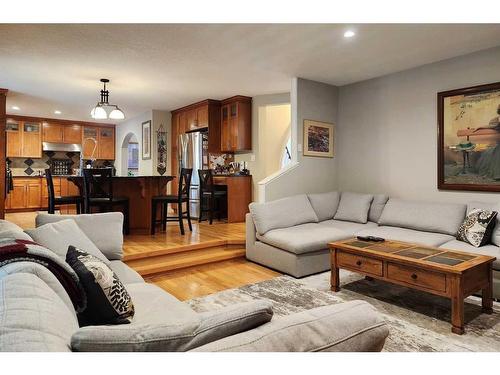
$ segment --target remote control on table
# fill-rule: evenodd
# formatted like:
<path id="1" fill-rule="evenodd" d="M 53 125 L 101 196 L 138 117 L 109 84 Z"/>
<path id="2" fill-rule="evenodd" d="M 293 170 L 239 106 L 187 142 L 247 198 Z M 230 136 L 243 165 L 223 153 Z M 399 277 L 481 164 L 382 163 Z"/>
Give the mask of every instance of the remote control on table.
<path id="1" fill-rule="evenodd" d="M 358 240 L 374 242 L 384 242 L 385 240 L 384 238 L 373 236 L 357 236 L 357 238 Z"/>

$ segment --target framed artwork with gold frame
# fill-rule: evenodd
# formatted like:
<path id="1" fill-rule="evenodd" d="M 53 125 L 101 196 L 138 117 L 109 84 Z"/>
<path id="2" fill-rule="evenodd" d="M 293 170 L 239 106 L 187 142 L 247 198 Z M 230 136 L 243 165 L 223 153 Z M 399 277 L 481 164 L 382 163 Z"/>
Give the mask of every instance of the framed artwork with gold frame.
<path id="1" fill-rule="evenodd" d="M 311 120 L 304 120 L 303 129 L 303 156 L 326 157 L 332 158 L 334 155 L 334 125 L 335 124 Z"/>

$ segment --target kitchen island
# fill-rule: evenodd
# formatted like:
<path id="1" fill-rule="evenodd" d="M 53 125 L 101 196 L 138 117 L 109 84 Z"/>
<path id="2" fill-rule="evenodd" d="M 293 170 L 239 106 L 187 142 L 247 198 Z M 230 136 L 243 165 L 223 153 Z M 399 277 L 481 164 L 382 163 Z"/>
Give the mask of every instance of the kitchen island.
<path id="1" fill-rule="evenodd" d="M 151 202 L 151 198 L 156 195 L 162 195 L 166 194 L 166 187 L 168 183 L 176 177 L 173 176 L 113 176 L 113 195 L 117 197 L 126 197 L 129 199 L 130 231 L 134 234 L 149 234 L 151 229 L 151 213 L 152 207 Z M 71 176 L 67 179 L 78 186 L 83 194 L 83 177 L 79 176 Z"/>

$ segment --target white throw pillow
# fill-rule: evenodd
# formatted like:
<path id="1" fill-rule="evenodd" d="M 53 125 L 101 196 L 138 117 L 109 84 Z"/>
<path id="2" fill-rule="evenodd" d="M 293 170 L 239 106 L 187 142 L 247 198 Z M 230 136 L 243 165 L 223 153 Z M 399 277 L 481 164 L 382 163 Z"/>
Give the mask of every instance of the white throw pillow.
<path id="1" fill-rule="evenodd" d="M 334 217 L 335 220 L 349 221 L 361 223 L 367 223 L 368 215 L 371 203 L 373 199 L 373 195 L 369 194 L 363 194 L 348 192 L 342 192 L 340 201 L 339 206 L 336 213 Z"/>
<path id="2" fill-rule="evenodd" d="M 12 230 L 5 230 L 0 232 L 0 238 L 12 238 L 18 240 L 33 241 L 33 239 L 27 234 L 22 231 Z"/>
<path id="3" fill-rule="evenodd" d="M 73 219 L 78 226 L 95 245 L 109 260 L 121 260 L 123 256 L 123 235 L 122 230 L 124 217 L 121 212 L 112 212 L 108 213 L 85 214 L 77 215 L 62 215 L 39 213 L 36 218 L 36 227 L 50 223 L 52 223 L 68 219 Z"/>
<path id="4" fill-rule="evenodd" d="M 71 218 L 54 223 L 49 223 L 41 226 L 35 229 L 24 230 L 33 240 L 35 242 L 51 250 L 64 260 L 65 260 L 69 245 L 84 249 L 89 253 L 101 259 L 104 263 L 109 264 L 110 262 L 95 245 L 85 234 Z"/>

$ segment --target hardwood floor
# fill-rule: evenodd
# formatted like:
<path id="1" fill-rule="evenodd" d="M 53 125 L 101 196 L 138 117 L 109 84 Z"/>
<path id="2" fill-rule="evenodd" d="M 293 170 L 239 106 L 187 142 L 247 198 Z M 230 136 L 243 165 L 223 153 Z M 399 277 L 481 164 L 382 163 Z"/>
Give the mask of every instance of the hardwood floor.
<path id="1" fill-rule="evenodd" d="M 245 223 L 233 223 L 215 222 L 212 226 L 206 222 L 198 223 L 193 222 L 193 233 L 186 229 L 186 233 L 183 237 L 179 231 L 178 225 L 169 223 L 166 232 L 157 232 L 154 236 L 144 235 L 129 235 L 124 238 L 124 261 L 143 275 L 146 281 L 154 283 L 181 300 L 185 300 L 218 292 L 224 290 L 270 279 L 281 274 L 248 261 L 244 257 L 245 235 Z M 6 219 L 15 223 L 25 229 L 35 227 L 36 212 L 27 213 L 11 213 L 6 215 Z"/>

